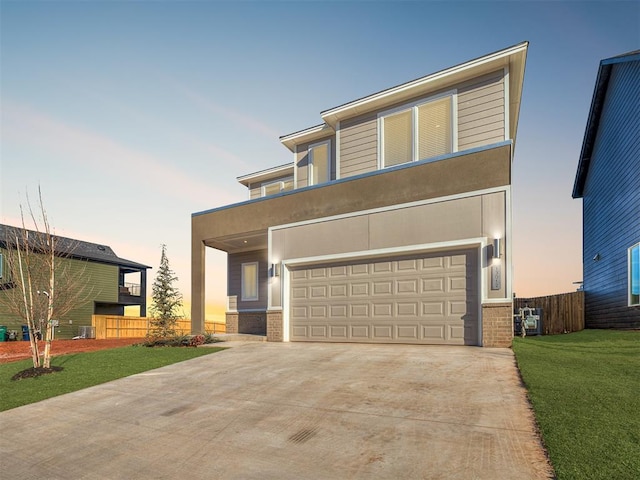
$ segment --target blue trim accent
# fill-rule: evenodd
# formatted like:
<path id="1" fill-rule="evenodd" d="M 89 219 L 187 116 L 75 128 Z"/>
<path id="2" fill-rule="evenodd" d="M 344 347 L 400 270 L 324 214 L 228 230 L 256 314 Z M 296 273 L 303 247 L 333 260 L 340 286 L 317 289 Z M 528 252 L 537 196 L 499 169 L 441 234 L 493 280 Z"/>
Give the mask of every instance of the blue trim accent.
<path id="1" fill-rule="evenodd" d="M 634 61 L 640 61 L 640 51 L 636 51 L 632 52 L 618 56 L 605 59 L 600 62 L 600 65 L 610 65 Z"/>
<path id="2" fill-rule="evenodd" d="M 481 152 L 513 144 L 513 140 L 508 140 L 500 142 L 470 149 L 462 151 L 430 158 L 414 162 L 410 162 L 374 171 L 335 180 L 319 185 L 308 186 L 277 194 L 227 205 L 194 213 L 192 213 L 192 218 L 197 216 L 204 215 L 228 209 L 260 202 L 315 189 L 324 188 L 328 186 L 344 183 L 383 174 L 390 172 L 414 167 L 420 165 L 442 161 L 458 157 Z"/>

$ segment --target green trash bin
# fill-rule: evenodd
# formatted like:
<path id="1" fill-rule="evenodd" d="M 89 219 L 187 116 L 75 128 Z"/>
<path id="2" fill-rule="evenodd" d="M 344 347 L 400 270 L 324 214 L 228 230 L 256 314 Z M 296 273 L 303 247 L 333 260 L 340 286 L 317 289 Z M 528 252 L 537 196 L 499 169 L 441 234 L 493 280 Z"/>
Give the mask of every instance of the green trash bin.
<path id="1" fill-rule="evenodd" d="M 0 326 L 0 342 L 4 342 L 7 336 L 7 327 L 5 326 Z"/>

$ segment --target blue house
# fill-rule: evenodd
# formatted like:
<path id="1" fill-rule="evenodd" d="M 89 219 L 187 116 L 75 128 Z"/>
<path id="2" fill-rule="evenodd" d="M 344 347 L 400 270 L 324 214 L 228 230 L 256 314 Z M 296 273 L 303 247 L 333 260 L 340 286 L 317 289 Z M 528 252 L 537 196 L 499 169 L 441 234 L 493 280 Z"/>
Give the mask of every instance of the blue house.
<path id="1" fill-rule="evenodd" d="M 587 328 L 640 328 L 640 50 L 601 60 L 599 68 L 585 133 L 572 196 L 583 199 L 583 283 L 585 294 L 585 320 Z"/>

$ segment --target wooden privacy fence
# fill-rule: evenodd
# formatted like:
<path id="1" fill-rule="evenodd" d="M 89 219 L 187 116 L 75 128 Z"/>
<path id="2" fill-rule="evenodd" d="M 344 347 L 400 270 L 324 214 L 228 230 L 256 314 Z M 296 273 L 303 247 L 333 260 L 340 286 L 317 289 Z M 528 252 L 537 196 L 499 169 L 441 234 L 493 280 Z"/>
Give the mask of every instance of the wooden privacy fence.
<path id="1" fill-rule="evenodd" d="M 524 298 L 516 298 L 514 301 L 514 310 L 517 313 L 521 307 L 529 306 L 542 309 L 543 334 L 557 334 L 581 331 L 585 328 L 584 311 L 584 291 L 577 291 L 568 293 L 542 297 Z"/>
<path id="2" fill-rule="evenodd" d="M 136 317 L 105 315 L 92 315 L 92 325 L 95 329 L 95 338 L 100 339 L 123 338 L 145 338 L 151 329 L 151 318 L 145 317 Z M 209 321 L 205 321 L 205 332 L 210 334 L 219 333 L 223 333 L 226 331 L 224 323 Z M 179 335 L 187 335 L 191 333 L 191 321 L 188 319 L 182 319 L 177 321 L 176 326 L 176 333 Z"/>

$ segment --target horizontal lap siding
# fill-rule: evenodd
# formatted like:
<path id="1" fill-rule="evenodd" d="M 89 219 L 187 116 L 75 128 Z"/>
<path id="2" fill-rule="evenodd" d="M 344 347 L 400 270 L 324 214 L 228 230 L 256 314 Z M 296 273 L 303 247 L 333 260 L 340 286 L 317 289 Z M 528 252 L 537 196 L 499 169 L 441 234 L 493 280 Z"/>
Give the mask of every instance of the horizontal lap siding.
<path id="1" fill-rule="evenodd" d="M 340 177 L 343 178 L 377 170 L 378 165 L 377 160 L 377 114 L 370 114 L 364 117 L 341 122 L 340 139 L 341 146 L 340 151 Z"/>
<path id="2" fill-rule="evenodd" d="M 640 61 L 614 65 L 605 99 L 585 186 L 583 200 L 584 219 L 583 234 L 583 256 L 586 324 L 587 328 L 600 327 L 640 327 L 640 307 L 628 307 L 628 248 L 640 241 L 640 122 L 640 109 L 638 101 L 640 97 Z M 599 261 L 592 260 L 597 254 L 601 255 Z"/>
<path id="3" fill-rule="evenodd" d="M 504 140 L 505 128 L 504 105 L 504 89 L 503 72 L 499 71 L 469 85 L 464 85 L 458 89 L 458 152 L 480 146 L 499 142 Z"/>
<path id="4" fill-rule="evenodd" d="M 250 199 L 255 199 L 261 197 L 261 184 L 259 183 L 254 183 L 256 184 L 251 184 L 249 185 Z"/>

